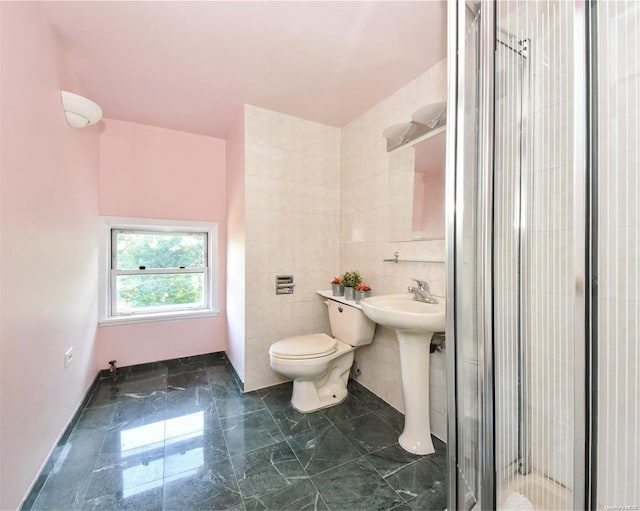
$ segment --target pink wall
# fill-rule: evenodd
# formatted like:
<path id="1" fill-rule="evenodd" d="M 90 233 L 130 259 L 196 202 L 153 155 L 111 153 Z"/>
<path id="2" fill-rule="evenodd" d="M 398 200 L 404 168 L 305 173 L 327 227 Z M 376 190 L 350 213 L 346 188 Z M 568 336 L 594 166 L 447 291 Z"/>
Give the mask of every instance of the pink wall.
<path id="1" fill-rule="evenodd" d="M 99 211 L 101 216 L 117 216 L 217 222 L 219 233 L 218 248 L 218 296 L 219 316 L 170 321 L 101 326 L 98 332 L 98 362 L 101 368 L 108 367 L 108 360 L 115 359 L 122 366 L 225 350 L 227 342 L 225 311 L 226 237 L 225 158 L 225 141 L 220 139 L 111 119 L 105 119 L 100 141 Z"/>
<path id="2" fill-rule="evenodd" d="M 2 291 L 0 359 L 0 509 L 17 509 L 97 373 L 95 350 L 98 257 L 96 232 L 99 143 L 99 126 L 78 130 L 67 126 L 60 99 L 59 46 L 37 3 L 0 2 L 0 66 L 2 70 L 0 101 L 1 149 L 0 153 L 1 185 L 0 207 L 1 235 L 0 287 Z M 64 352 L 73 345 L 74 362 L 64 370 Z"/>
<path id="3" fill-rule="evenodd" d="M 245 335 L 245 254 L 246 247 L 245 224 L 245 186 L 244 157 L 245 146 L 244 141 L 244 113 L 241 112 L 227 139 L 227 179 L 226 183 L 227 211 L 227 281 L 233 284 L 227 288 L 227 319 L 229 338 L 226 352 L 239 377 L 244 383 Z"/>

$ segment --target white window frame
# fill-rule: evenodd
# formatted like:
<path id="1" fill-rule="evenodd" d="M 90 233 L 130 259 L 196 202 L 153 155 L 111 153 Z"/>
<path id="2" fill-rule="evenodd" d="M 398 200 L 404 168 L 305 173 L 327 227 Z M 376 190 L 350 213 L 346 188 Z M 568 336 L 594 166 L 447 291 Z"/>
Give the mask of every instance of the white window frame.
<path id="1" fill-rule="evenodd" d="M 219 315 L 217 299 L 218 293 L 218 224 L 209 222 L 120 217 L 100 217 L 100 253 L 99 306 L 99 324 L 103 325 L 157 321 L 213 316 Z M 204 299 L 205 307 L 148 312 L 137 312 L 129 314 L 114 314 L 113 300 L 115 300 L 115 279 L 117 274 L 130 272 L 122 270 L 112 270 L 112 243 L 114 230 L 184 234 L 189 233 L 207 233 L 205 282 L 207 287 Z M 192 272 L 190 269 L 177 270 L 171 269 L 170 273 Z M 154 270 L 154 273 L 163 273 L 165 270 Z"/>

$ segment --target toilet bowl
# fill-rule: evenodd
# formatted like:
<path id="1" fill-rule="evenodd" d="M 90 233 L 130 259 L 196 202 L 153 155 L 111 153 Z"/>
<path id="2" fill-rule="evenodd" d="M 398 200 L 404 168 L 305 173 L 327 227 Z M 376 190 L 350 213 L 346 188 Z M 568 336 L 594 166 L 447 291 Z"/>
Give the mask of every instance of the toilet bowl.
<path id="1" fill-rule="evenodd" d="M 272 344 L 269 351 L 271 369 L 293 380 L 292 406 L 299 411 L 306 413 L 338 404 L 345 400 L 348 394 L 347 386 L 350 369 L 353 363 L 355 347 L 372 343 L 375 325 L 362 313 L 361 309 L 329 299 L 325 303 L 328 309 L 331 328 L 333 337 L 323 333 L 317 333 L 287 338 Z"/>

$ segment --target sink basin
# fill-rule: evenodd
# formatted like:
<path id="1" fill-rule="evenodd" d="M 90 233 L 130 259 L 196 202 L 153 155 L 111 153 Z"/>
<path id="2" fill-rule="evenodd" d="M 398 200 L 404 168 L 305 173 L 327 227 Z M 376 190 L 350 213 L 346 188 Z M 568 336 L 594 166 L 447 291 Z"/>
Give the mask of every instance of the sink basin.
<path id="1" fill-rule="evenodd" d="M 440 332 L 445 330 L 445 298 L 437 297 L 439 303 L 433 304 L 415 301 L 411 293 L 390 295 L 382 295 L 367 298 L 361 301 L 363 312 L 373 321 L 383 326 L 397 330 L 416 332 Z"/>
<path id="2" fill-rule="evenodd" d="M 439 303 L 431 304 L 415 301 L 413 293 L 373 296 L 359 302 L 365 315 L 378 324 L 395 330 L 398 339 L 405 413 L 404 429 L 399 438 L 399 444 L 406 450 L 412 453 L 422 455 L 435 453 L 430 432 L 430 414 L 429 395 L 430 343 L 433 333 L 445 330 L 445 298 L 437 297 Z"/>

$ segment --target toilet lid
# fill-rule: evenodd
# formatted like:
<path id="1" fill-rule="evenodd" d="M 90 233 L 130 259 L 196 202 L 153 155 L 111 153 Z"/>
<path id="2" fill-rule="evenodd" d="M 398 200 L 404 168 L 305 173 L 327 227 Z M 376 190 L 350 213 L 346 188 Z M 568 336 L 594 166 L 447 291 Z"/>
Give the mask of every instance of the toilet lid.
<path id="1" fill-rule="evenodd" d="M 270 351 L 271 355 L 281 358 L 295 359 L 314 358 L 322 357 L 334 353 L 338 347 L 335 339 L 325 334 L 311 334 L 300 336 L 292 337 L 278 341 L 271 346 Z"/>

